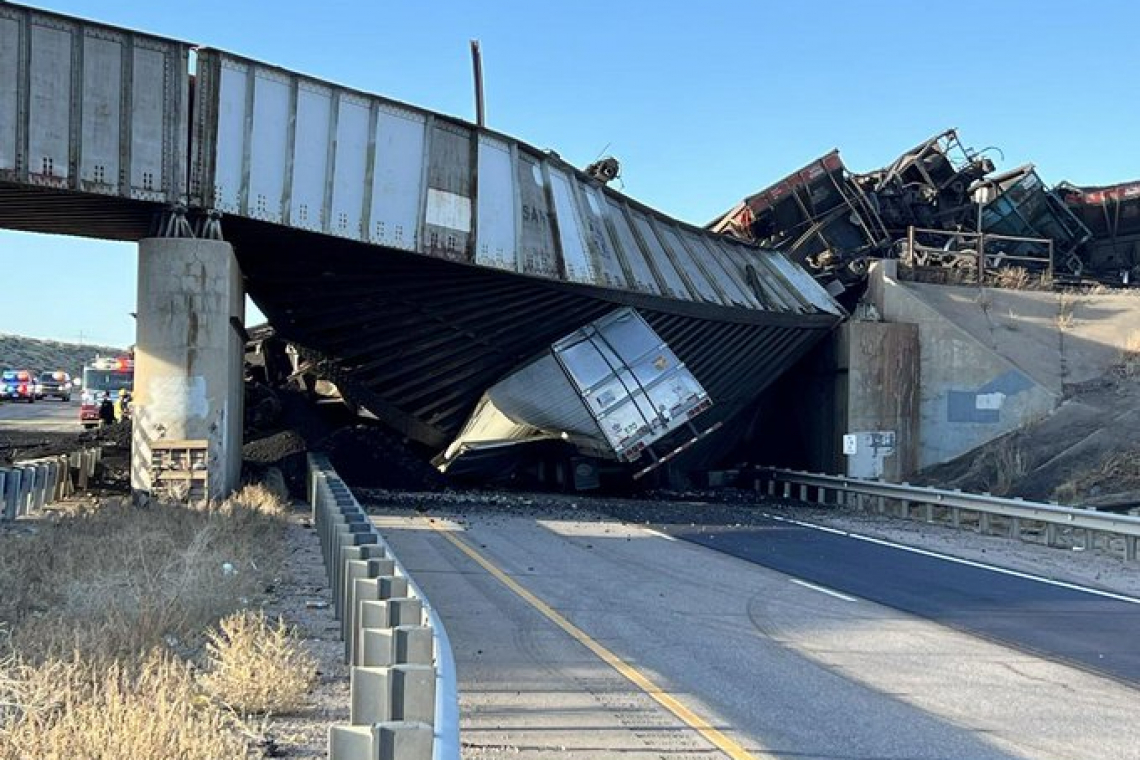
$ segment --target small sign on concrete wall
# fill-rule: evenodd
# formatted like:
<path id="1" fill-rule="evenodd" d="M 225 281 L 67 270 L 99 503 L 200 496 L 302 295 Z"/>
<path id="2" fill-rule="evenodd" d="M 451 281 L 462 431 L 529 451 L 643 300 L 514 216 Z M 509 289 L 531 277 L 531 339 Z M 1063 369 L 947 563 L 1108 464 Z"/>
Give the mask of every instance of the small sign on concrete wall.
<path id="1" fill-rule="evenodd" d="M 874 479 L 882 477 L 884 470 L 884 460 L 896 452 L 896 436 L 894 431 L 870 431 L 847 434 L 843 435 L 843 450 L 847 458 L 847 475 L 851 477 Z"/>

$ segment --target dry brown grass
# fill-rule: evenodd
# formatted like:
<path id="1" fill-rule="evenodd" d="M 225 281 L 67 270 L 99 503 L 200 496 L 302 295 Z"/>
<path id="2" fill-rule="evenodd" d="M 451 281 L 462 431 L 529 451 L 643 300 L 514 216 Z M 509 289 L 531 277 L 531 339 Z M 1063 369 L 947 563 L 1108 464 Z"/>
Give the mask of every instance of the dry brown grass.
<path id="1" fill-rule="evenodd" d="M 1133 448 L 1128 450 L 1110 453 L 1091 466 L 1084 468 L 1079 472 L 1054 490 L 1054 498 L 1064 503 L 1075 503 L 1092 496 L 1135 491 L 1140 491 L 1140 448 Z"/>
<path id="2" fill-rule="evenodd" d="M 275 622 L 268 621 L 263 612 L 243 611 L 222 619 L 217 630 L 210 633 L 207 648 L 209 662 L 208 669 L 202 680 L 203 685 L 216 700 L 243 715 L 284 714 L 294 712 L 302 706 L 316 679 L 316 662 L 301 645 L 292 629 L 279 619 Z"/>
<path id="3" fill-rule="evenodd" d="M 274 538 L 283 526 L 275 515 L 285 508 L 265 490 L 251 486 L 223 504 L 200 507 L 155 503 L 140 508 L 119 500 L 67 514 L 53 524 L 41 524 L 35 534 L 16 537 L 0 544 L 0 623 L 11 627 L 14 647 L 28 658 L 64 657 L 74 651 L 109 656 L 141 652 L 164 643 L 194 647 L 207 627 L 258 595 L 271 577 L 277 561 Z"/>
<path id="4" fill-rule="evenodd" d="M 1040 287 L 1042 278 L 1029 272 L 1026 268 L 1017 266 L 1009 267 L 1002 267 L 988 273 L 987 280 L 991 286 L 1004 289 L 1023 290 Z"/>
<path id="5" fill-rule="evenodd" d="M 0 701 L 6 707 L 0 711 L 0 760 L 71 760 L 78 757 L 87 760 L 165 760 L 170 757 L 191 760 L 243 759 L 255 756 L 232 716 L 202 695 L 189 666 L 171 654 L 152 652 L 133 665 L 119 661 L 89 660 L 77 655 L 69 659 L 49 659 L 33 666 L 11 658 L 0 664 Z"/>
<path id="6" fill-rule="evenodd" d="M 116 499 L 29 524 L 0 540 L 0 752 L 0 760 L 31 758 L 121 758 L 197 760 L 250 757 L 255 733 L 195 679 L 192 661 L 202 654 L 212 626 L 225 616 L 256 602 L 273 580 L 280 561 L 286 504 L 265 488 L 251 485 L 223 503 L 192 507 L 153 502 L 141 507 Z M 247 648 L 273 653 L 283 646 L 277 631 L 256 629 L 267 641 L 246 643 Z M 304 662 L 302 655 L 293 653 L 289 663 Z M 303 697 L 293 693 L 291 705 L 297 706 Z"/>

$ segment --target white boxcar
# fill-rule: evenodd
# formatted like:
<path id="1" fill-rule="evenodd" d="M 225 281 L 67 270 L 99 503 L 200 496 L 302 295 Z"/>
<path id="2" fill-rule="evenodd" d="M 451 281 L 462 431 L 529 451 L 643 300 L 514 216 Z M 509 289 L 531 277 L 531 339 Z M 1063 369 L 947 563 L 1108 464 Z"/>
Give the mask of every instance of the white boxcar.
<path id="1" fill-rule="evenodd" d="M 343 238 L 532 276 L 725 307 L 806 313 L 816 311 L 839 312 L 824 290 L 807 275 L 792 282 L 781 255 L 758 250 L 677 221 L 622 196 L 556 157 L 500 134 L 451 118 L 216 50 L 202 49 L 198 54 L 191 193 L 193 205 Z"/>
<path id="2" fill-rule="evenodd" d="M 4 3 L 0 5 L 0 182 L 27 184 L 166 203 L 186 202 L 186 161 L 189 138 L 189 45 L 179 42 Z"/>

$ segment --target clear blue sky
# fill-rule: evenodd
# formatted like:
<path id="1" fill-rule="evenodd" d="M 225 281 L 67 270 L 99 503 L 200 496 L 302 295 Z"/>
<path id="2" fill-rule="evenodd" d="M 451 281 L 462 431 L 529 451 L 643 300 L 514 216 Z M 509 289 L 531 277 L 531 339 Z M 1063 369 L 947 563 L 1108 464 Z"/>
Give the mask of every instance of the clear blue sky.
<path id="1" fill-rule="evenodd" d="M 971 0 L 942 3 L 818 0 L 814 2 L 494 2 L 343 0 L 308 1 L 196 0 L 192 2 L 47 0 L 40 7 L 216 47 L 450 114 L 473 118 L 468 39 L 482 40 L 489 126 L 559 154 L 582 167 L 605 151 L 621 159 L 627 194 L 691 223 L 704 223 L 743 197 L 837 146 L 851 170 L 869 171 L 943 128 L 957 127 L 968 146 L 1002 148 L 1004 169 L 1034 161 L 1048 183 L 1106 184 L 1140 177 L 1140 83 L 1136 61 L 1140 3 Z M 1 288 L 0 332 L 121 344 L 133 342 L 134 246 L 0 232 L 0 283 L 20 283 Z"/>

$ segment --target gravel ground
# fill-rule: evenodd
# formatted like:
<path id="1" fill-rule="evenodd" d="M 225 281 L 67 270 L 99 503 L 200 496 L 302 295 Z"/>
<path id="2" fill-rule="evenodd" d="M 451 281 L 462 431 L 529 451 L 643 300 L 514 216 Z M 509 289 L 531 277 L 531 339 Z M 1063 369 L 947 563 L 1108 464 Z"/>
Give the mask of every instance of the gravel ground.
<path id="1" fill-rule="evenodd" d="M 274 717 L 267 727 L 266 735 L 279 749 L 279 756 L 294 758 L 326 758 L 328 729 L 331 724 L 348 722 L 349 711 L 349 671 L 344 662 L 339 623 L 335 620 L 330 603 L 331 599 L 317 536 L 310 523 L 308 506 L 301 505 L 291 514 L 286 536 L 286 557 L 281 576 L 264 611 L 271 617 L 280 616 L 296 628 L 306 647 L 317 660 L 319 679 L 305 709 L 298 714 Z"/>

